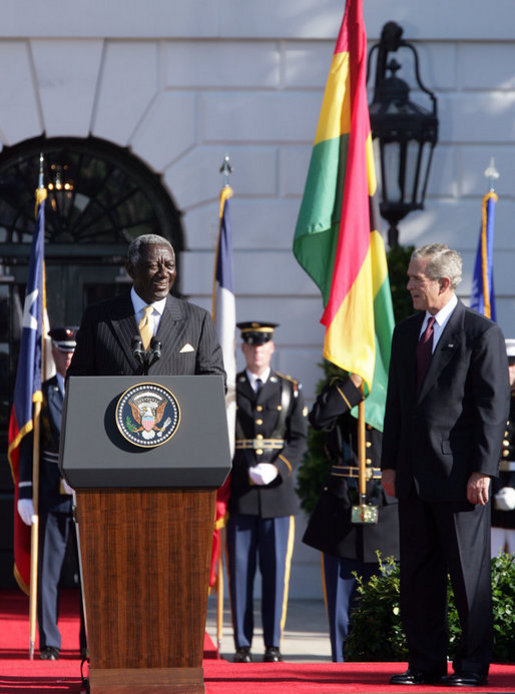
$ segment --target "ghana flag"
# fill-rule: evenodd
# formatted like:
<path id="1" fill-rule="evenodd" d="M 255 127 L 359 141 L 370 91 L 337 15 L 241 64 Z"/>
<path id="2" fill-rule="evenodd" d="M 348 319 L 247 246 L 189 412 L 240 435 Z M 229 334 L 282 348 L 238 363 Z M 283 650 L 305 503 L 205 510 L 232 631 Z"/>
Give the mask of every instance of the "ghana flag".
<path id="1" fill-rule="evenodd" d="M 365 404 L 365 420 L 382 431 L 392 333 L 394 322 L 384 243 L 377 229 L 376 182 L 366 89 L 366 59 L 367 47 L 361 0 L 348 0 L 336 45 L 325 91 L 303 197 L 296 226 L 293 248 L 297 260 L 320 288 L 325 309 L 321 321 L 325 326 L 324 357 L 345 371 L 357 373 L 365 380 L 368 392 Z"/>

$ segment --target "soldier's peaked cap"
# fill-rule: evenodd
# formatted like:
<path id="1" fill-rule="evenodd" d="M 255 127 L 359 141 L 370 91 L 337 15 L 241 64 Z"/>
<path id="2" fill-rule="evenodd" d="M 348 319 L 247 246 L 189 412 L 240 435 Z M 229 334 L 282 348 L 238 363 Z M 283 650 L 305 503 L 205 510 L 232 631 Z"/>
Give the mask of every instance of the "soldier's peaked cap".
<path id="1" fill-rule="evenodd" d="M 241 322 L 236 325 L 240 329 L 242 339 L 245 343 L 253 345 L 263 344 L 274 338 L 274 329 L 279 326 L 276 323 L 253 321 Z"/>
<path id="2" fill-rule="evenodd" d="M 75 326 L 71 327 L 57 327 L 50 330 L 48 334 L 52 341 L 54 347 L 63 352 L 73 352 L 76 346 L 76 334 L 79 329 Z"/>

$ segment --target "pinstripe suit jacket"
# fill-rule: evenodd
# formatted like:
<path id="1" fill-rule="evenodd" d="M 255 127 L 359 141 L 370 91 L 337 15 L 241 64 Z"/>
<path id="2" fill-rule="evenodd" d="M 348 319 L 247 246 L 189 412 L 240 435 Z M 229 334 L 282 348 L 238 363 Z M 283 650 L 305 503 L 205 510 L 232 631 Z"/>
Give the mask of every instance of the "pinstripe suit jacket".
<path id="1" fill-rule="evenodd" d="M 131 341 L 139 332 L 130 295 L 128 293 L 86 308 L 77 337 L 77 345 L 67 376 L 124 375 L 139 375 L 143 373 L 143 367 L 133 355 Z M 186 301 L 168 295 L 165 308 L 161 318 L 156 336 L 161 341 L 161 358 L 149 368 L 149 375 L 179 375 L 212 374 L 225 376 L 222 354 L 213 323 L 207 311 Z"/>

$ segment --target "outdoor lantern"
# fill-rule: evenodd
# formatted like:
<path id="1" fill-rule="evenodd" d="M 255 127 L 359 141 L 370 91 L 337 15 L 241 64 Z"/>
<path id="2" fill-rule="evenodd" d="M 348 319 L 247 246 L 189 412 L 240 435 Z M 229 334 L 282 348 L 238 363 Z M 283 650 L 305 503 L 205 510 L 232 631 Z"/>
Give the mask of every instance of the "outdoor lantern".
<path id="1" fill-rule="evenodd" d="M 379 149 L 380 214 L 389 222 L 388 243 L 390 247 L 398 245 L 398 222 L 411 211 L 423 209 L 433 150 L 436 144 L 438 132 L 437 104 L 435 95 L 423 85 L 419 73 L 418 55 L 413 45 L 402 39 L 403 29 L 394 22 L 388 22 L 383 27 L 379 44 L 372 47 L 368 59 L 368 76 L 373 53 L 377 50 L 376 68 L 373 100 L 369 107 L 372 136 L 375 147 Z M 410 89 L 407 83 L 395 75 L 401 66 L 393 57 L 389 60 L 389 53 L 395 53 L 400 47 L 411 50 L 414 60 L 414 71 L 418 89 L 428 95 L 432 104 L 432 110 L 409 101 Z"/>
<path id="2" fill-rule="evenodd" d="M 62 215 L 67 216 L 70 211 L 72 202 L 74 186 L 74 182 L 71 176 L 71 166 L 69 162 L 61 161 L 58 163 L 51 163 L 49 167 L 49 180 L 47 186 L 51 206 L 54 212 L 59 211 Z"/>

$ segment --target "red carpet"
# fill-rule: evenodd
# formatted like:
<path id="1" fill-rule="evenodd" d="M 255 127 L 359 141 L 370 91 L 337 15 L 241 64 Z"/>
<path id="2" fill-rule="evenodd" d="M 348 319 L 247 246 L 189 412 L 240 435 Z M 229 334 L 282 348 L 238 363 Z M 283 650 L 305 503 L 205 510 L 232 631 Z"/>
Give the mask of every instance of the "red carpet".
<path id="1" fill-rule="evenodd" d="M 387 685 L 390 675 L 404 670 L 404 663 L 323 663 L 233 664 L 217 658 L 213 644 L 206 634 L 204 667 L 206 694 L 285 694 L 322 694 L 379 693 L 392 694 L 400 689 Z M 28 598 L 19 591 L 0 591 L 0 694 L 78 694 L 82 691 L 78 637 L 79 626 L 78 613 L 78 590 L 63 591 L 60 625 L 63 641 L 63 648 L 60 661 L 40 661 L 38 651 L 33 661 L 28 660 L 29 633 Z M 480 692 L 515 692 L 515 665 L 492 665 L 488 687 L 481 688 Z M 456 692 L 456 688 L 434 687 L 411 687 L 402 689 L 403 693 L 438 692 Z M 479 692 L 475 689 L 460 688 L 459 692 Z"/>

